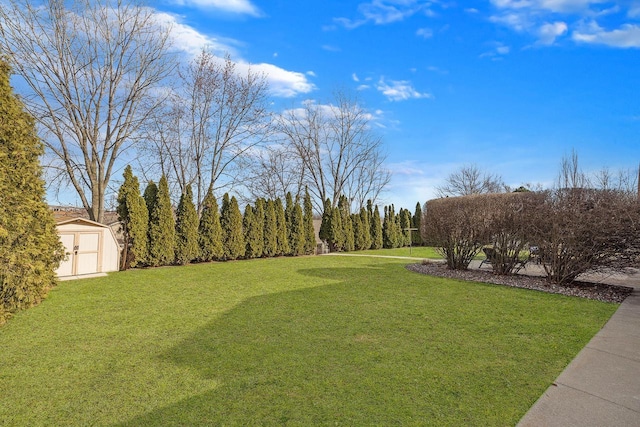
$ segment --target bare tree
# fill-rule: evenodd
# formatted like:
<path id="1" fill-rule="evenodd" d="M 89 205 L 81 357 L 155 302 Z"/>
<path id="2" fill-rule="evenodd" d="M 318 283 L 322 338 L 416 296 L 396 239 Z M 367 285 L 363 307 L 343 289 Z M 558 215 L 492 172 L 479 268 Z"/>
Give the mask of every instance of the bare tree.
<path id="1" fill-rule="evenodd" d="M 557 188 L 563 188 L 567 189 L 574 188 L 585 188 L 589 186 L 589 180 L 587 175 L 579 168 L 578 155 L 574 148 L 569 156 L 563 156 L 557 180 Z"/>
<path id="2" fill-rule="evenodd" d="M 160 168 L 180 193 L 191 183 L 194 187 L 199 212 L 208 189 L 215 191 L 235 183 L 238 173 L 239 160 L 266 139 L 269 127 L 269 113 L 266 106 L 268 88 L 265 76 L 248 69 L 245 74 L 237 70 L 237 66 L 229 57 L 221 58 L 215 56 L 205 49 L 190 63 L 180 69 L 178 85 L 163 110 L 156 114 L 149 128 L 149 150 Z"/>
<path id="3" fill-rule="evenodd" d="M 295 196 L 300 196 L 304 188 L 305 173 L 303 164 L 299 157 L 287 147 L 280 144 L 275 143 L 254 151 L 245 160 L 245 186 L 251 199 L 246 201 L 249 202 L 263 197 L 274 200 L 279 198 L 284 200 L 288 192 Z"/>
<path id="4" fill-rule="evenodd" d="M 343 92 L 337 91 L 334 96 L 334 102 L 327 105 L 322 105 L 312 101 L 305 102 L 302 108 L 288 110 L 279 117 L 278 130 L 284 136 L 285 142 L 298 157 L 302 166 L 300 173 L 304 175 L 304 182 L 313 196 L 316 209 L 320 212 L 323 210 L 323 200 L 329 199 L 335 207 L 341 195 L 346 196 L 351 203 L 355 203 L 358 209 L 363 206 L 367 199 L 376 200 L 390 179 L 390 172 L 384 168 L 385 155 L 382 150 L 382 139 L 371 130 L 371 116 L 359 103 L 357 99 Z"/>
<path id="5" fill-rule="evenodd" d="M 462 165 L 460 169 L 450 174 L 446 179 L 443 185 L 436 187 L 436 193 L 439 197 L 458 196 L 491 193 L 497 193 L 504 192 L 508 189 L 500 175 L 482 171 L 477 165 L 473 164 Z"/>
<path id="6" fill-rule="evenodd" d="M 29 91 L 24 98 L 27 110 L 34 116 L 45 133 L 44 139 L 55 166 L 77 192 L 91 219 L 102 222 L 105 206 L 105 194 L 118 159 L 127 148 L 137 143 L 140 126 L 157 104 L 144 102 L 173 68 L 166 54 L 169 38 L 169 30 L 159 26 L 151 10 L 132 1 L 120 0 L 95 1 L 91 0 L 47 0 L 35 4 L 29 0 L 10 0 L 0 8 L 0 52 L 10 59 L 12 67 L 25 81 Z"/>

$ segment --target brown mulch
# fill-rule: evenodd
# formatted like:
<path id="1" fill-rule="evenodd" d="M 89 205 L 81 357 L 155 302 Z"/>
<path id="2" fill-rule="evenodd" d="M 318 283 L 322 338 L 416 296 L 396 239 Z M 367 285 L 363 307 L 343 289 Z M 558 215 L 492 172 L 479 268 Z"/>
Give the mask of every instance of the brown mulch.
<path id="1" fill-rule="evenodd" d="M 633 292 L 633 288 L 623 286 L 575 281 L 571 283 L 560 285 L 547 282 L 544 278 L 524 275 L 495 275 L 492 271 L 472 270 L 451 270 L 441 263 L 425 263 L 421 264 L 410 264 L 406 266 L 408 270 L 427 275 L 470 281 L 474 281 L 508 286 L 536 290 L 544 292 L 573 296 L 606 302 L 620 303 Z"/>

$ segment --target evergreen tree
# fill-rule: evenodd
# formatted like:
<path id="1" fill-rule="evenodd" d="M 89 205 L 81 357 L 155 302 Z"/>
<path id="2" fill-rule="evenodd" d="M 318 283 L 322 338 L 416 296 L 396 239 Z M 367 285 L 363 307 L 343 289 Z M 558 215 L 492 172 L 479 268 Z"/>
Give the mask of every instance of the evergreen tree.
<path id="1" fill-rule="evenodd" d="M 193 200 L 191 185 L 187 185 L 185 193 L 181 195 L 177 210 L 176 225 L 175 260 L 176 264 L 184 265 L 196 259 L 199 255 L 198 232 L 199 225 L 198 216 Z"/>
<path id="2" fill-rule="evenodd" d="M 152 209 L 149 213 L 149 254 L 148 263 L 152 266 L 170 265 L 174 260 L 175 234 L 175 225 L 166 176 L 163 175 L 160 180 L 157 189 L 155 200 L 152 204 Z"/>
<path id="3" fill-rule="evenodd" d="M 305 190 L 303 214 L 304 240 L 304 253 L 308 255 L 315 254 L 316 246 L 315 230 L 313 224 L 313 208 L 310 195 L 307 188 Z"/>
<path id="4" fill-rule="evenodd" d="M 351 214 L 351 221 L 353 225 L 353 229 L 355 250 L 362 250 L 366 249 L 365 244 L 365 238 L 363 230 L 363 224 L 361 218 L 359 214 Z"/>
<path id="5" fill-rule="evenodd" d="M 155 208 L 156 200 L 158 191 L 158 187 L 153 181 L 149 181 L 145 190 L 143 196 L 147 209 L 149 216 Z"/>
<path id="6" fill-rule="evenodd" d="M 209 189 L 203 201 L 202 210 L 198 231 L 198 241 L 200 249 L 200 260 L 204 261 L 221 260 L 224 254 L 222 244 L 222 230 L 220 222 L 220 217 L 217 202 L 211 189 Z"/>
<path id="7" fill-rule="evenodd" d="M 263 219 L 256 216 L 255 211 L 249 203 L 245 209 L 243 220 L 243 223 L 245 235 L 245 257 L 250 259 L 262 256 L 263 236 L 260 231 L 262 227 Z"/>
<path id="8" fill-rule="evenodd" d="M 265 241 L 264 236 L 265 214 L 265 210 L 264 199 L 258 198 L 256 201 L 254 211 L 254 216 L 255 220 L 254 224 L 255 230 L 255 236 L 256 240 L 253 245 L 255 253 L 255 257 L 264 257 L 264 247 Z"/>
<path id="9" fill-rule="evenodd" d="M 360 211 L 360 219 L 362 226 L 362 231 L 363 249 L 366 250 L 371 248 L 372 244 L 371 232 L 370 217 L 367 210 L 363 206 Z"/>
<path id="10" fill-rule="evenodd" d="M 402 246 L 409 246 L 411 243 L 411 231 L 409 230 L 411 227 L 411 214 L 409 210 L 405 209 L 401 209 L 400 214 L 400 227 L 402 239 Z"/>
<path id="11" fill-rule="evenodd" d="M 138 178 L 133 175 L 131 167 L 128 165 L 125 169 L 123 176 L 124 181 L 119 190 L 117 201 L 118 202 L 117 211 L 119 219 L 122 225 L 122 230 L 124 241 L 124 246 L 121 259 L 121 269 L 125 270 L 130 267 L 145 264 L 148 251 L 148 234 L 149 216 L 146 203 L 143 197 L 141 196 Z"/>
<path id="12" fill-rule="evenodd" d="M 321 226 L 319 232 L 319 238 L 324 241 L 329 242 L 331 239 L 331 219 L 333 214 L 333 210 L 331 202 L 328 198 L 324 202 Z"/>
<path id="13" fill-rule="evenodd" d="M 290 249 L 288 241 L 286 219 L 284 209 L 280 198 L 277 198 L 274 203 L 276 218 L 276 226 L 277 248 L 276 255 L 290 255 Z"/>
<path id="14" fill-rule="evenodd" d="M 10 85 L 10 67 L 0 59 L 0 325 L 13 313 L 39 303 L 46 295 L 48 289 L 56 284 L 56 270 L 64 256 L 64 249 L 61 244 L 57 232 L 54 219 L 45 200 L 45 186 L 42 176 L 42 170 L 39 159 L 44 150 L 41 140 L 37 137 L 34 118 L 24 111 L 23 104 L 15 95 Z"/>
<path id="15" fill-rule="evenodd" d="M 390 215 L 390 208 L 386 206 L 384 208 L 384 217 L 382 225 L 383 243 L 383 247 L 386 249 L 393 248 L 394 243 L 393 234 L 393 228 L 392 221 Z"/>
<path id="16" fill-rule="evenodd" d="M 345 246 L 345 242 L 344 229 L 342 225 L 341 214 L 340 210 L 337 206 L 332 210 L 332 214 L 330 222 L 329 243 L 332 252 L 336 252 L 343 251 Z"/>
<path id="17" fill-rule="evenodd" d="M 380 214 L 377 204 L 371 218 L 371 228 L 372 232 L 371 234 L 372 242 L 371 249 L 379 249 L 383 247 L 383 234 Z"/>
<path id="18" fill-rule="evenodd" d="M 269 199 L 266 203 L 264 229 L 264 255 L 268 257 L 272 257 L 277 255 L 278 248 L 277 231 L 277 224 L 275 206 L 275 202 Z"/>
<path id="19" fill-rule="evenodd" d="M 350 210 L 350 204 L 346 196 L 342 195 L 344 196 L 340 196 L 338 206 L 340 210 L 344 239 L 344 247 L 343 245 L 345 251 L 353 251 L 355 248 L 353 227 L 351 219 Z"/>
<path id="20" fill-rule="evenodd" d="M 220 220 L 222 229 L 222 238 L 224 259 L 229 260 L 234 260 L 245 255 L 245 249 L 244 234 L 242 225 L 243 219 L 235 196 L 229 197 L 228 193 L 224 193 L 221 211 L 221 216 Z"/>
<path id="21" fill-rule="evenodd" d="M 397 248 L 401 246 L 402 242 L 402 235 L 400 227 L 399 215 L 396 215 L 395 211 L 395 207 L 392 203 L 389 213 L 391 229 L 392 248 Z"/>
<path id="22" fill-rule="evenodd" d="M 286 225 L 288 243 L 291 248 L 292 232 L 293 211 L 294 205 L 293 198 L 290 192 L 287 192 L 285 198 L 285 204 L 284 208 Z"/>
<path id="23" fill-rule="evenodd" d="M 293 207 L 292 212 L 289 246 L 291 255 L 296 256 L 303 255 L 305 250 L 305 242 L 304 225 L 302 207 L 296 202 Z"/>
<path id="24" fill-rule="evenodd" d="M 421 246 L 423 243 L 421 235 L 421 231 L 422 211 L 419 201 L 416 205 L 415 213 L 412 219 L 412 228 L 418 229 L 412 232 L 412 244 L 415 246 Z"/>

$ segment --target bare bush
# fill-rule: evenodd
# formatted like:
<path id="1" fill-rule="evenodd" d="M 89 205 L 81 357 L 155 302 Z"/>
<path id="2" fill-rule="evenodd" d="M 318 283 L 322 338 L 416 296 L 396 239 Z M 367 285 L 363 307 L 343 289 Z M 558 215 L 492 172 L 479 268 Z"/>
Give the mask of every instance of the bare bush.
<path id="1" fill-rule="evenodd" d="M 490 243 L 494 249 L 491 264 L 494 274 L 513 274 L 526 264 L 528 258 L 525 254 L 529 251 L 533 228 L 532 222 L 544 200 L 543 194 L 532 192 L 515 192 L 511 193 L 484 195 L 480 200 L 484 201 L 482 210 L 486 213 L 490 229 Z"/>
<path id="2" fill-rule="evenodd" d="M 484 201 L 480 195 L 434 199 L 427 202 L 423 211 L 423 219 L 421 225 L 421 234 L 424 241 L 429 242 L 437 247 L 437 251 L 445 258 L 448 268 L 456 270 L 467 269 L 469 264 L 490 238 L 490 224 L 489 217 L 483 209 Z"/>
<path id="3" fill-rule="evenodd" d="M 549 280 L 555 283 L 569 283 L 582 273 L 625 268 L 637 264 L 640 248 L 640 212 L 636 201 L 617 191 L 579 188 L 563 188 L 544 192 L 544 204 L 537 209 L 535 217 L 532 222 L 534 226 L 532 237 L 539 248 L 541 261 Z"/>

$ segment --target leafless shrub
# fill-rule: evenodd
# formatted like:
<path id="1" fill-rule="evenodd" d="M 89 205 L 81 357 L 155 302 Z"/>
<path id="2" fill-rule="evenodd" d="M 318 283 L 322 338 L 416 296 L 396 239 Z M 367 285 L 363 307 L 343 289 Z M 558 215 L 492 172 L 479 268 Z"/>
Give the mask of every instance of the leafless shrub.
<path id="1" fill-rule="evenodd" d="M 423 219 L 421 225 L 421 232 L 423 239 L 437 247 L 437 251 L 445 258 L 448 268 L 456 270 L 461 269 L 467 269 L 469 264 L 490 238 L 490 224 L 489 217 L 483 209 L 484 202 L 482 197 L 478 195 L 435 199 L 427 202 L 423 211 Z"/>
<path id="2" fill-rule="evenodd" d="M 444 184 L 436 188 L 438 197 L 461 196 L 468 195 L 505 192 L 507 188 L 500 175 L 483 171 L 476 165 L 471 164 L 462 166 L 460 169 L 450 174 L 446 179 Z"/>
<path id="3" fill-rule="evenodd" d="M 580 188 L 562 188 L 544 192 L 544 202 L 537 210 L 532 222 L 532 237 L 539 248 L 542 264 L 549 280 L 556 283 L 570 282 L 582 273 L 623 268 L 637 263 L 640 246 L 640 211 L 636 201 L 617 191 Z"/>

